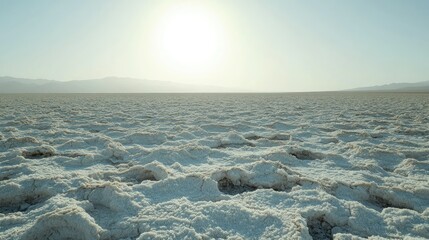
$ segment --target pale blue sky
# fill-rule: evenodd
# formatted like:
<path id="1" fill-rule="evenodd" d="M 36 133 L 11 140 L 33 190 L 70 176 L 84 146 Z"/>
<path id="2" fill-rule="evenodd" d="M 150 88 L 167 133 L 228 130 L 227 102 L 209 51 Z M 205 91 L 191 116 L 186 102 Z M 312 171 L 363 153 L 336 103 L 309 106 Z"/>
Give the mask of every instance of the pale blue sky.
<path id="1" fill-rule="evenodd" d="M 207 60 L 201 71 L 182 71 L 167 64 L 168 60 L 158 57 L 154 36 L 165 16 L 169 5 L 175 5 L 178 1 L 122 1 L 100 0 L 87 1 L 51 0 L 30 1 L 0 0 L 0 76 L 8 76 L 62 80 L 87 79 L 109 76 L 120 76 L 216 85 L 266 91 L 297 91 L 334 90 L 396 82 L 413 82 L 429 80 L 429 0 L 373 0 L 345 1 L 341 0 L 321 1 L 261 1 L 255 0 L 207 1 L 187 2 L 188 5 L 196 4 L 201 5 L 213 15 L 222 34 L 222 44 L 216 42 L 217 60 Z"/>

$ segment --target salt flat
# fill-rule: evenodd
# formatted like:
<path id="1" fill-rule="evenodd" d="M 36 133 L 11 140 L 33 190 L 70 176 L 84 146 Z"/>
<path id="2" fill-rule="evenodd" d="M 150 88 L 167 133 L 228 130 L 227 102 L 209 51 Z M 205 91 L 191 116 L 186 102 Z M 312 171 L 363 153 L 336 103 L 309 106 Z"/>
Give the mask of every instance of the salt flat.
<path id="1" fill-rule="evenodd" d="M 429 239 L 429 94 L 371 93 L 297 93 L 293 94 L 128 94 L 0 95 L 0 239 L 313 239 L 375 239 L 392 238 Z"/>

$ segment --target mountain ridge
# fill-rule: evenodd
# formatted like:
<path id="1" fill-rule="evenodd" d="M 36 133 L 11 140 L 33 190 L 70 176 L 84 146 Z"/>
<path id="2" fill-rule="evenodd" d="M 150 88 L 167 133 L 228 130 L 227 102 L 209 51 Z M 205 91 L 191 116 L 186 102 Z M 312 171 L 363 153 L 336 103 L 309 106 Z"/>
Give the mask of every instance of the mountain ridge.
<path id="1" fill-rule="evenodd" d="M 111 76 L 102 78 L 82 80 L 59 81 L 46 79 L 37 79 L 17 78 L 8 76 L 0 77 L 0 93 L 204 93 L 227 92 L 249 92 L 242 89 L 235 89 L 216 86 L 188 84 L 165 81 L 143 79 L 124 77 Z M 411 83 L 394 83 L 335 91 L 333 92 L 429 92 L 429 81 L 423 81 Z"/>
<path id="2" fill-rule="evenodd" d="M 419 81 L 421 82 L 405 83 L 391 83 L 387 84 L 364 87 L 349 89 L 343 91 L 372 91 L 393 92 L 429 92 L 429 81 Z"/>
<path id="3" fill-rule="evenodd" d="M 215 86 L 178 83 L 173 82 L 123 77 L 107 77 L 96 79 L 81 80 L 61 81 L 42 79 L 28 79 L 5 76 L 0 78 L 0 93 L 169 93 L 178 92 L 176 93 L 195 92 L 232 92 L 238 90 Z"/>

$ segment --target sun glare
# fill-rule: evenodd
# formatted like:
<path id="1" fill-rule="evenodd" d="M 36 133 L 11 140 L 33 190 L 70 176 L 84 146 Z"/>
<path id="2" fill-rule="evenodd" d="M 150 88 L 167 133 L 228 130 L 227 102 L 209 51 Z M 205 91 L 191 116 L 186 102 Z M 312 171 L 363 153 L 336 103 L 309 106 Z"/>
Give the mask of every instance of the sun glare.
<path id="1" fill-rule="evenodd" d="M 184 4 L 171 6 L 165 10 L 156 27 L 155 42 L 157 53 L 159 60 L 170 69 L 179 70 L 183 72 L 194 73 L 198 73 L 205 72 L 214 67 L 219 60 L 221 55 L 223 38 L 222 27 L 219 20 L 215 14 L 202 6 L 188 5 Z"/>

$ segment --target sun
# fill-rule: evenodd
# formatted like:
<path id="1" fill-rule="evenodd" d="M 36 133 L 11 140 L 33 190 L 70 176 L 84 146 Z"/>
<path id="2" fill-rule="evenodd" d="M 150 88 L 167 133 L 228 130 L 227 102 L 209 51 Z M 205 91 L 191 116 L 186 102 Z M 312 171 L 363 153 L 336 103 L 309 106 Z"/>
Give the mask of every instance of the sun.
<path id="1" fill-rule="evenodd" d="M 192 4 L 184 4 L 171 6 L 165 10 L 156 26 L 155 37 L 156 54 L 159 59 L 166 67 L 184 72 L 195 73 L 208 71 L 211 68 L 215 67 L 218 62 L 222 53 L 224 37 L 222 25 L 216 15 L 211 11 L 203 6 Z"/>

